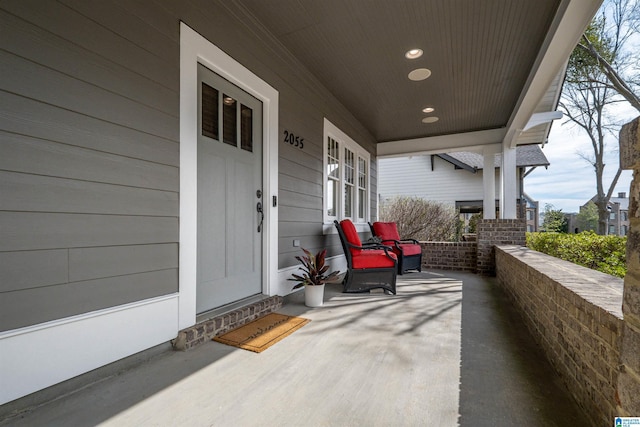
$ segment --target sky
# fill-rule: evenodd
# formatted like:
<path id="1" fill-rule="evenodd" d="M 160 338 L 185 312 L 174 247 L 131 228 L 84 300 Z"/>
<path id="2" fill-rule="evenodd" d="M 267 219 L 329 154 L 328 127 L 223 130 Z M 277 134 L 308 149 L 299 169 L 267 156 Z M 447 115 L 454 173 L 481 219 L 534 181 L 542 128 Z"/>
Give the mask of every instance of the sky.
<path id="1" fill-rule="evenodd" d="M 594 168 L 577 154 L 581 152 L 592 153 L 591 143 L 586 133 L 575 125 L 566 122 L 566 118 L 554 121 L 549 136 L 548 141 L 543 148 L 543 152 L 551 164 L 547 169 L 538 167 L 524 179 L 524 190 L 530 197 L 539 202 L 540 210 L 543 211 L 546 204 L 552 204 L 554 209 L 561 209 L 564 213 L 578 212 L 580 206 L 584 204 L 596 194 L 596 184 Z M 619 159 L 617 136 L 617 130 L 615 135 L 608 135 L 606 140 L 605 161 L 605 169 L 603 183 L 606 192 L 617 170 Z M 619 192 L 625 192 L 629 198 L 629 191 L 632 175 L 632 171 L 623 171 L 619 179 L 612 196 L 616 198 Z M 636 110 L 625 104 L 617 108 L 616 115 L 621 125 L 630 121 L 639 115 Z"/>

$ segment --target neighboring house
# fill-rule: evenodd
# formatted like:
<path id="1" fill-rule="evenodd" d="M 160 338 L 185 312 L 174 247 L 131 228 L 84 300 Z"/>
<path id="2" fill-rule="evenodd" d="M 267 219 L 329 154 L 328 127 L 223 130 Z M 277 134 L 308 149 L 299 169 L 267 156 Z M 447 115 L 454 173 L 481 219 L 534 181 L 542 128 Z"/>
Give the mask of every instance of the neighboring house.
<path id="1" fill-rule="evenodd" d="M 534 232 L 538 231 L 539 224 L 538 220 L 540 212 L 539 209 L 539 202 L 534 200 L 523 191 L 522 196 L 523 194 L 522 200 L 524 201 L 526 224 L 527 222 L 527 232 Z"/>
<path id="2" fill-rule="evenodd" d="M 577 221 L 578 219 L 578 214 L 574 212 L 575 213 L 564 213 L 564 216 L 566 220 L 567 224 L 567 229 L 569 233 L 573 233 L 577 232 L 584 231 L 579 229 Z"/>
<path id="3" fill-rule="evenodd" d="M 607 205 L 607 210 L 609 211 L 609 215 L 607 219 L 607 234 L 610 235 L 626 236 L 628 233 L 630 224 L 629 219 L 629 199 L 626 194 L 626 192 L 619 192 L 617 197 L 611 197 Z M 594 196 L 589 202 L 595 202 L 596 196 Z M 585 203 L 581 208 L 587 205 Z"/>
<path id="4" fill-rule="evenodd" d="M 378 191 L 381 202 L 397 196 L 416 197 L 449 205 L 455 207 L 467 221 L 471 214 L 482 212 L 483 207 L 483 171 L 484 159 L 482 154 L 470 152 L 451 152 L 453 153 L 405 157 L 383 158 L 378 161 Z M 526 195 L 523 190 L 523 181 L 528 169 L 542 166 L 546 167 L 550 164 L 538 145 L 522 145 L 516 149 L 517 185 L 518 203 L 519 207 L 518 216 L 527 218 L 527 231 L 537 231 L 538 203 Z M 501 158 L 498 153 L 494 161 L 496 180 L 496 195 L 500 192 L 499 181 Z M 496 211 L 499 206 L 496 200 Z"/>
<path id="5" fill-rule="evenodd" d="M 552 121 L 561 115 L 554 109 L 568 57 L 601 2 L 597 0 L 546 0 L 442 2 L 408 2 L 401 8 L 394 2 L 284 0 L 188 1 L 180 0 L 4 0 L 0 10 L 0 405 L 146 350 L 167 343 L 208 316 L 291 292 L 290 273 L 297 271 L 300 246 L 314 251 L 326 247 L 333 268 L 344 270 L 344 256 L 332 221 L 351 218 L 366 238 L 367 222 L 377 218 L 378 164 L 380 157 L 473 150 L 502 154 L 506 166 L 499 178 L 487 173 L 484 188 L 503 187 L 501 218 L 516 218 L 516 146 L 544 140 Z M 447 196 L 455 202 L 492 204 L 496 197 L 473 184 L 473 191 Z M 482 171 L 456 170 L 453 162 L 434 156 L 434 170 L 479 177 Z M 431 159 L 426 156 L 421 167 L 429 170 Z"/>

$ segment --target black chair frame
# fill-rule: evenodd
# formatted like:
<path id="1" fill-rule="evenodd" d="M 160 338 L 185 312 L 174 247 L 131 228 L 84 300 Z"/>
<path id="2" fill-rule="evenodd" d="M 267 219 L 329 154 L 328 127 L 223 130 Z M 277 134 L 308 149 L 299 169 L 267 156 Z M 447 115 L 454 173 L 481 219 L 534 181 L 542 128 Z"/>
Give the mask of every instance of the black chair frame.
<path id="1" fill-rule="evenodd" d="M 405 255 L 400 245 L 401 244 L 411 243 L 419 245 L 418 241 L 414 239 L 406 239 L 402 240 L 381 240 L 380 243 L 386 245 L 393 245 L 397 250 L 396 255 L 398 255 L 398 275 L 402 275 L 409 270 L 416 270 L 421 273 L 422 259 L 422 250 L 419 254 L 411 255 Z M 376 236 L 373 225 L 369 221 L 369 225 L 372 236 Z"/>
<path id="2" fill-rule="evenodd" d="M 365 243 L 361 246 L 354 245 L 348 242 L 340 224 L 337 220 L 333 222 L 337 229 L 347 261 L 348 270 L 343 281 L 343 292 L 348 293 L 368 292 L 373 289 L 383 289 L 388 293 L 396 294 L 397 260 L 392 255 L 392 248 L 378 243 Z M 353 260 L 350 248 L 365 250 L 383 250 L 388 258 L 394 261 L 394 267 L 358 269 L 353 269 Z"/>

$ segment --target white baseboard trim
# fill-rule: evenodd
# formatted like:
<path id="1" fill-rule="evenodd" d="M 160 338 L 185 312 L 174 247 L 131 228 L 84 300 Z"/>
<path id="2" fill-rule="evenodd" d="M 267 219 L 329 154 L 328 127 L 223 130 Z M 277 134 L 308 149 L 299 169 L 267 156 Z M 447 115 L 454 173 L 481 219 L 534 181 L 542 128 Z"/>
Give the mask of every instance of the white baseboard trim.
<path id="1" fill-rule="evenodd" d="M 178 295 L 174 294 L 134 303 L 11 331 L 0 334 L 0 405 L 19 398 L 168 341 L 176 337 L 178 330 Z"/>

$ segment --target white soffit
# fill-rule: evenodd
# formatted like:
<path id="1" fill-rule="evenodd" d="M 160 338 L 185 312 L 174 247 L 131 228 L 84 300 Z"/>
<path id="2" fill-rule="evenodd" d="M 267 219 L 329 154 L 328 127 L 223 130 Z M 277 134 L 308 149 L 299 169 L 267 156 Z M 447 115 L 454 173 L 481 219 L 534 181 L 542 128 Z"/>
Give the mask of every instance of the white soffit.
<path id="1" fill-rule="evenodd" d="M 405 156 L 417 154 L 438 154 L 446 152 L 459 151 L 465 150 L 470 151 L 476 150 L 480 146 L 503 143 L 506 133 L 506 129 L 503 128 L 456 134 L 386 142 L 377 144 L 377 158 Z"/>
<path id="2" fill-rule="evenodd" d="M 567 60 L 585 29 L 601 5 L 602 0 L 566 0 L 561 4 L 558 13 L 545 42 L 545 46 L 541 52 L 528 82 L 509 123 L 504 143 L 511 148 L 515 148 L 517 141 L 517 137 L 527 125 L 531 119 L 537 105 L 560 71 L 565 65 Z"/>

